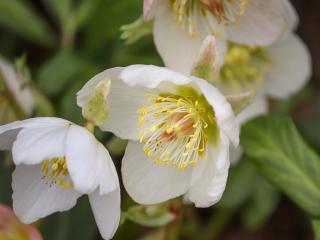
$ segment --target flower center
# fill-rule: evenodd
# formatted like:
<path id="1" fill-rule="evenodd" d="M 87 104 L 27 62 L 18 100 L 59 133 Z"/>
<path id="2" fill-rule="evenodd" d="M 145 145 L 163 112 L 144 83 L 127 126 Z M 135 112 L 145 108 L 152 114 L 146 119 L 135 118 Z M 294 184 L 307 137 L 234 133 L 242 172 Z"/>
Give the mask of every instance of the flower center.
<path id="1" fill-rule="evenodd" d="M 218 29 L 217 25 L 221 24 L 227 25 L 231 23 L 234 24 L 237 22 L 237 17 L 245 14 L 245 9 L 249 1 L 250 0 L 169 0 L 169 4 L 172 10 L 174 19 L 179 23 L 190 36 L 195 36 L 197 32 L 197 19 L 199 12 L 204 19 L 207 26 L 210 30 L 212 34 L 216 36 L 219 35 Z"/>
<path id="2" fill-rule="evenodd" d="M 224 64 L 220 71 L 221 87 L 224 93 L 230 93 L 242 91 L 252 90 L 256 90 L 262 83 L 264 79 L 264 76 L 269 66 L 271 61 L 265 49 L 261 47 L 249 46 L 230 43 L 227 54 L 226 53 Z"/>
<path id="3" fill-rule="evenodd" d="M 149 158 L 158 164 L 171 164 L 181 170 L 185 169 L 188 165 L 194 165 L 197 163 L 199 156 L 205 158 L 208 141 L 214 137 L 216 132 L 215 117 L 211 106 L 205 100 L 192 94 L 185 97 L 171 94 L 160 94 L 158 95 L 148 94 L 148 98 L 152 105 L 138 109 L 139 118 L 138 128 L 141 128 L 140 137 L 140 142 L 144 144 L 144 151 Z"/>
<path id="4" fill-rule="evenodd" d="M 52 158 L 43 160 L 41 163 L 41 170 L 43 174 L 43 175 L 42 179 L 46 181 L 46 185 L 47 183 L 51 188 L 53 184 L 57 184 L 62 187 L 66 189 L 68 189 L 72 187 L 72 183 L 70 179 L 69 180 L 69 175 L 66 161 L 65 157 L 55 157 L 57 158 Z"/>

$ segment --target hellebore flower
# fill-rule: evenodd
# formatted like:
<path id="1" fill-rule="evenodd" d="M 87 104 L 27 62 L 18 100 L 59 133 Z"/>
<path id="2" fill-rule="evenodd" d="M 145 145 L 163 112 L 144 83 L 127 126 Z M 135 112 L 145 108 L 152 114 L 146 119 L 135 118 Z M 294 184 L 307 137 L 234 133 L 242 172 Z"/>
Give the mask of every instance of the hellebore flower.
<path id="1" fill-rule="evenodd" d="M 252 103 L 237 116 L 240 122 L 244 122 L 253 117 L 268 112 L 268 97 L 279 99 L 283 99 L 288 97 L 302 88 L 310 78 L 311 72 L 311 58 L 308 49 L 300 38 L 294 34 L 289 34 L 274 44 L 267 47 L 253 47 L 242 45 L 230 44 L 226 54 L 224 64 L 220 70 L 220 89 L 227 95 L 229 91 L 233 92 L 246 90 L 253 91 L 257 94 L 253 99 Z"/>
<path id="2" fill-rule="evenodd" d="M 207 207 L 219 201 L 223 193 L 227 180 L 229 164 L 229 141 L 238 146 L 239 136 L 239 130 L 230 105 L 222 94 L 214 87 L 207 82 L 196 77 L 184 75 L 166 68 L 149 65 L 133 65 L 128 67 L 108 69 L 92 78 L 78 93 L 77 103 L 83 109 L 83 113 L 94 112 L 94 108 L 107 109 L 108 115 L 98 124 L 103 131 L 110 131 L 122 138 L 131 140 L 128 144 L 122 163 L 122 175 L 125 187 L 131 197 L 136 201 L 142 204 L 156 204 L 184 194 L 198 207 Z M 104 95 L 100 93 L 104 86 L 109 86 L 108 93 Z M 108 102 L 107 107 L 103 104 L 93 106 L 94 102 Z M 100 101 L 96 100 L 100 95 Z"/>
<path id="3" fill-rule="evenodd" d="M 200 49 L 202 42 L 207 35 L 213 35 L 218 39 L 217 44 L 219 45 L 218 54 L 223 56 L 225 48 L 225 42 L 219 40 L 228 40 L 239 44 L 260 45 L 267 45 L 271 44 L 277 40 L 289 29 L 294 27 L 297 22 L 297 16 L 291 4 L 286 0 L 197 0 L 144 0 L 144 16 L 145 20 L 154 19 L 154 39 L 158 50 L 167 67 L 185 73 L 189 70 Z M 183 69 L 179 62 L 183 61 L 187 63 L 187 67 Z"/>
<path id="4" fill-rule="evenodd" d="M 55 212 L 68 210 L 74 206 L 81 195 L 88 194 L 93 213 L 101 235 L 106 239 L 110 239 L 118 227 L 120 215 L 120 192 L 117 174 L 109 153 L 95 138 L 88 130 L 63 119 L 55 118 L 36 118 L 14 122 L 0 127 L 0 150 L 11 150 L 13 159 L 16 166 L 12 176 L 13 200 L 13 210 L 23 223 L 31 223 Z"/>
<path id="5" fill-rule="evenodd" d="M 21 223 L 14 214 L 12 210 L 8 207 L 4 205 L 0 204 L 0 239 L 3 240 L 41 240 L 43 239 L 41 235 L 38 230 L 34 227 L 30 225 L 26 225 Z"/>

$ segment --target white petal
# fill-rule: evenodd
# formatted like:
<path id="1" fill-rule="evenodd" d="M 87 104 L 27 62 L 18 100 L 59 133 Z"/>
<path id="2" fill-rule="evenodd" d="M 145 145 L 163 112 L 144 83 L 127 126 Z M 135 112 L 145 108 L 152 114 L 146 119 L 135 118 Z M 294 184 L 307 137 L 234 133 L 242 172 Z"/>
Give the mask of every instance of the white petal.
<path id="1" fill-rule="evenodd" d="M 222 136 L 220 144 L 219 151 L 217 152 L 213 149 L 209 150 L 207 159 L 199 162 L 203 166 L 196 166 L 194 171 L 199 171 L 194 173 L 193 174 L 193 182 L 188 193 L 189 200 L 195 203 L 196 207 L 208 207 L 214 204 L 220 200 L 224 191 L 226 185 L 228 174 L 229 164 L 229 141 L 226 136 Z M 194 179 L 198 179 L 195 182 Z"/>
<path id="2" fill-rule="evenodd" d="M 39 118 L 33 118 L 21 121 L 17 121 L 12 123 L 0 126 L 0 150 L 9 150 L 12 146 L 12 145 L 15 140 L 17 135 L 22 128 L 31 128 L 57 126 L 66 126 L 70 123 L 69 122 L 65 120 L 57 118 L 52 118 L 43 117 Z"/>
<path id="3" fill-rule="evenodd" d="M 230 146 L 230 161 L 231 165 L 236 165 L 238 163 L 242 156 L 243 152 L 243 150 L 241 146 L 239 146 L 236 148 L 232 146 Z"/>
<path id="4" fill-rule="evenodd" d="M 101 81 L 105 79 L 111 79 L 111 87 L 107 99 L 108 108 L 109 110 L 106 122 L 99 127 L 104 131 L 110 131 L 119 137 L 125 139 L 132 139 L 136 140 L 139 136 L 137 127 L 138 117 L 137 110 L 146 104 L 145 91 L 141 88 L 133 88 L 129 86 L 121 80 L 119 79 L 118 75 L 124 68 L 113 68 L 98 74 L 88 81 L 86 85 L 77 93 L 77 102 L 80 107 L 84 108 L 86 105 L 96 85 Z"/>
<path id="5" fill-rule="evenodd" d="M 72 189 L 65 189 L 56 184 L 50 187 L 45 181 L 45 179 L 42 180 L 42 174 L 40 165 L 29 166 L 25 165 L 18 165 L 13 173 L 13 180 L 12 184 L 13 192 L 13 209 L 22 222 L 27 223 L 31 223 L 39 219 L 47 216 L 55 212 L 68 210 L 74 206 L 78 198 L 81 194 Z"/>
<path id="6" fill-rule="evenodd" d="M 276 0 L 254 0 L 250 1 L 246 7 L 245 13 L 237 18 L 237 23 L 233 24 L 228 27 L 228 36 L 230 40 L 239 43 L 251 45 L 268 45 L 274 42 L 279 39 L 288 26 L 287 20 L 286 11 L 283 11 L 282 1 Z"/>
<path id="7" fill-rule="evenodd" d="M 100 152 L 98 152 L 98 143 L 94 136 L 87 130 L 79 126 L 73 125 L 69 129 L 66 140 L 66 150 L 65 154 L 69 173 L 74 185 L 74 188 L 78 191 L 82 193 L 90 193 L 94 191 L 98 186 L 99 182 L 99 165 L 98 163 Z"/>
<path id="8" fill-rule="evenodd" d="M 287 20 L 288 27 L 287 31 L 290 32 L 295 31 L 299 23 L 299 17 L 295 9 L 289 0 L 279 0 L 282 1 L 282 4 L 280 4 L 283 9 L 284 15 L 286 18 L 286 22 Z"/>
<path id="9" fill-rule="evenodd" d="M 168 68 L 151 65 L 132 65 L 125 68 L 118 77 L 128 85 L 132 87 L 137 86 L 153 89 L 159 87 L 160 84 L 164 82 L 172 83 L 178 85 L 184 85 L 190 83 L 191 81 L 190 77 L 184 75 L 179 72 L 171 70 Z"/>
<path id="10" fill-rule="evenodd" d="M 156 204 L 176 197 L 182 195 L 187 191 L 191 177 L 191 172 L 190 168 L 180 171 L 170 165 L 162 165 L 151 162 L 143 151 L 143 145 L 136 142 L 129 142 L 122 162 L 122 175 L 124 186 L 131 197 L 137 202 L 141 204 Z"/>
<path id="11" fill-rule="evenodd" d="M 14 67 L 4 60 L 5 59 L 0 58 L 0 75 L 3 75 L 4 81 L 4 82 L 10 91 L 12 92 L 19 104 L 25 112 L 25 113 L 29 115 L 31 114 L 33 110 L 35 105 L 33 97 L 29 85 L 25 86 L 27 82 L 26 81 L 26 80 L 15 71 Z"/>
<path id="12" fill-rule="evenodd" d="M 99 179 L 100 193 L 101 195 L 106 194 L 113 191 L 118 188 L 119 188 L 119 182 L 117 172 L 111 157 L 108 151 L 101 143 L 97 143 L 97 156 L 95 161 L 97 162 L 97 168 L 99 172 L 97 176 Z"/>
<path id="13" fill-rule="evenodd" d="M 201 90 L 203 94 L 206 98 L 208 102 L 213 108 L 219 128 L 228 136 L 235 146 L 237 146 L 239 142 L 239 126 L 236 120 L 231 106 L 223 95 L 219 91 L 219 90 L 214 87 L 204 80 L 193 77 L 194 84 Z"/>
<path id="14" fill-rule="evenodd" d="M 101 195 L 98 190 L 89 195 L 89 199 L 94 216 L 100 233 L 104 239 L 111 239 L 115 233 L 118 227 L 120 219 L 120 212 L 121 214 L 120 205 L 120 190 L 118 187 L 116 190 L 107 194 Z"/>
<path id="15" fill-rule="evenodd" d="M 170 68 L 185 74 L 189 74 L 191 70 L 192 66 L 198 55 L 200 51 L 201 46 L 204 39 L 209 33 L 204 29 L 198 27 L 198 32 L 196 36 L 191 37 L 183 30 L 182 26 L 177 23 L 173 18 L 172 12 L 167 3 L 162 6 L 158 7 L 155 18 L 154 23 L 154 40 L 159 53 L 161 56 L 166 66 Z"/>
<path id="16" fill-rule="evenodd" d="M 301 39 L 295 35 L 291 34 L 286 38 L 267 48 L 269 54 L 271 58 L 271 65 L 266 76 L 266 89 L 267 93 L 273 97 L 278 98 L 284 98 L 296 92 L 304 86 L 309 79 L 311 75 L 311 59 L 310 54 L 307 48 Z"/>
<path id="17" fill-rule="evenodd" d="M 65 154 L 65 145 L 66 135 L 68 130 L 68 126 L 61 126 L 55 127 L 49 127 L 25 128 L 21 130 L 18 134 L 16 139 L 12 147 L 12 152 L 13 160 L 16 165 L 22 164 L 37 164 L 46 159 L 57 157 L 63 157 Z"/>
<path id="18" fill-rule="evenodd" d="M 237 119 L 241 124 L 257 116 L 268 113 L 268 104 L 267 100 L 265 96 L 261 94 L 257 94 L 259 95 L 256 95 L 251 104 L 237 115 Z"/>

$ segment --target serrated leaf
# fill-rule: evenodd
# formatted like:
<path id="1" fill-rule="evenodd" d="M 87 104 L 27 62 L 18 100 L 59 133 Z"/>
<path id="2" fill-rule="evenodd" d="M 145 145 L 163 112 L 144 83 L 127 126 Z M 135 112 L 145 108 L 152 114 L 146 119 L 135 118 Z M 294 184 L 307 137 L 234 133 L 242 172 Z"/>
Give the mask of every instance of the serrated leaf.
<path id="1" fill-rule="evenodd" d="M 250 122 L 243 127 L 242 132 L 241 141 L 246 153 L 252 158 L 266 178 L 282 191 L 293 201 L 299 206 L 311 215 L 320 217 L 320 158 L 303 140 L 291 120 L 287 118 L 279 118 L 267 116 L 260 117 Z"/>
<path id="2" fill-rule="evenodd" d="M 168 211 L 170 210 L 164 205 L 141 206 L 139 204 L 139 206 L 135 206 L 130 208 L 127 212 L 125 212 L 123 216 L 127 219 L 144 226 L 153 227 L 158 227 L 167 225 L 169 223 L 174 220 L 176 216 L 172 213 Z"/>
<path id="3" fill-rule="evenodd" d="M 23 37 L 27 39 L 36 43 L 48 46 L 54 44 L 54 37 L 49 29 L 47 24 L 34 10 L 27 1 L 15 0 L 8 1 L 0 1 L 0 25 Z"/>

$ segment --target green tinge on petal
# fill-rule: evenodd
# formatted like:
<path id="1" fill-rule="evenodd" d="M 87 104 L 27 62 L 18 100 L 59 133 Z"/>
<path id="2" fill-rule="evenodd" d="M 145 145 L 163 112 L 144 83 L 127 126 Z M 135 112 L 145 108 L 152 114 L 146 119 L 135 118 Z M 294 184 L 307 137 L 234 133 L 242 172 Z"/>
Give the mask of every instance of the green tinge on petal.
<path id="1" fill-rule="evenodd" d="M 212 36 L 208 36 L 204 41 L 197 61 L 196 62 L 191 72 L 191 75 L 201 78 L 208 81 L 210 83 L 214 85 L 217 81 L 218 80 L 218 76 L 216 64 L 216 54 L 217 56 L 215 38 Z"/>
<path id="2" fill-rule="evenodd" d="M 111 80 L 110 82 L 109 78 L 98 83 L 94 90 L 93 94 L 90 97 L 85 107 L 83 112 L 83 116 L 88 120 L 93 123 L 97 126 L 99 126 L 105 122 L 108 116 L 108 109 L 107 96 L 110 90 Z"/>
<path id="3" fill-rule="evenodd" d="M 231 105 L 234 112 L 237 113 L 238 113 L 245 109 L 252 101 L 255 94 L 253 91 L 250 91 L 246 92 L 233 95 L 227 95 L 226 97 L 228 101 Z"/>

